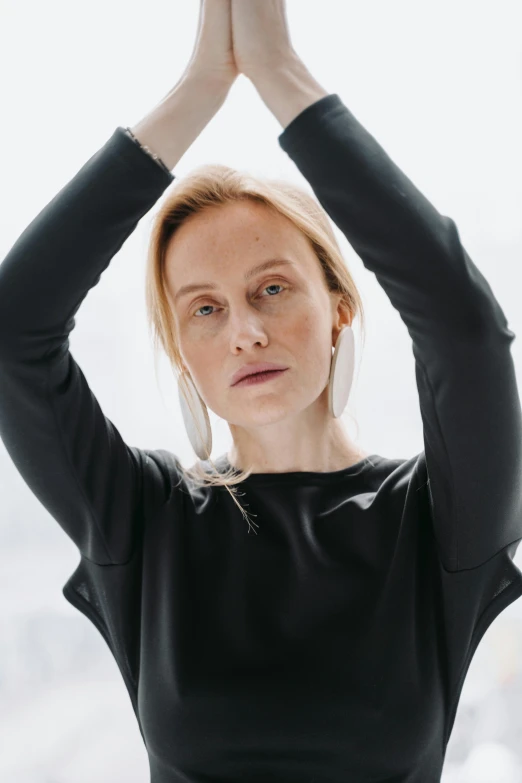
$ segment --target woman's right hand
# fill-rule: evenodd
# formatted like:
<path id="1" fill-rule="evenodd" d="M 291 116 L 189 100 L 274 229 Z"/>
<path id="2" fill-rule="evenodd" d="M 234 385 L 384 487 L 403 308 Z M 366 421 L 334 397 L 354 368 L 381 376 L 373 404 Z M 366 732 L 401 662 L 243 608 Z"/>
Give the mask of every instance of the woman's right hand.
<path id="1" fill-rule="evenodd" d="M 193 76 L 200 80 L 203 79 L 216 86 L 228 91 L 239 74 L 234 55 L 232 35 L 231 0 L 200 0 L 200 9 L 197 34 L 193 52 L 182 79 Z"/>
<path id="2" fill-rule="evenodd" d="M 169 170 L 171 170 L 223 104 L 233 83 L 239 74 L 233 52 L 231 0 L 200 0 L 200 12 L 196 39 L 191 58 L 179 80 L 157 106 L 131 128 L 138 141 L 159 156 Z"/>

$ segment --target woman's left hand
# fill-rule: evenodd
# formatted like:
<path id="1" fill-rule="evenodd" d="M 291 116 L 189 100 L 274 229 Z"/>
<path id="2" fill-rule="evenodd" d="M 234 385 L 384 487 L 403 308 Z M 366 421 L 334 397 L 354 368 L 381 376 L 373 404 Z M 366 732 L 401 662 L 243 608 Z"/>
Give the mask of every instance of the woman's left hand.
<path id="1" fill-rule="evenodd" d="M 233 53 L 231 21 L 231 0 L 200 0 L 198 27 L 196 40 L 190 61 L 186 68 L 183 78 L 193 75 L 218 87 L 222 87 L 228 91 L 239 74 Z"/>
<path id="2" fill-rule="evenodd" d="M 286 10 L 286 0 L 232 0 L 232 33 L 235 62 L 239 71 L 252 80 L 290 60 L 296 59 L 297 55 L 291 43 Z"/>

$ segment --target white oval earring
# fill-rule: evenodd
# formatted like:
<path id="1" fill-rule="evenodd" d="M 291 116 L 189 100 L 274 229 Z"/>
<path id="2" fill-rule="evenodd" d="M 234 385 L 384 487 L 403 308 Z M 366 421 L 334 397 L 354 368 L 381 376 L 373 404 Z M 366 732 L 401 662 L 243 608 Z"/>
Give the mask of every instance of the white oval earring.
<path id="1" fill-rule="evenodd" d="M 353 380 L 355 360 L 355 347 L 354 334 L 351 326 L 347 325 L 341 329 L 337 339 L 332 359 L 330 371 L 328 393 L 328 405 L 331 415 L 336 418 L 342 414 L 346 406 L 350 393 Z"/>
<path id="2" fill-rule="evenodd" d="M 182 414 L 187 435 L 196 454 L 201 460 L 207 460 L 212 451 L 212 432 L 206 404 L 201 398 L 188 372 L 183 370 L 178 381 L 178 393 Z M 184 397 L 181 387 L 184 380 L 189 401 Z"/>

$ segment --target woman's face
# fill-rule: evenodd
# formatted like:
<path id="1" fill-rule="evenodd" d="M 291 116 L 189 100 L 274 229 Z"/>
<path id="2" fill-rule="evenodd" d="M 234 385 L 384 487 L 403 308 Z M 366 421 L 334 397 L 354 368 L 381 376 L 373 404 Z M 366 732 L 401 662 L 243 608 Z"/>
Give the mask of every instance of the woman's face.
<path id="1" fill-rule="evenodd" d="M 337 307 L 340 297 L 329 292 L 319 263 L 308 241 L 290 221 L 262 205 L 247 201 L 209 209 L 190 218 L 174 236 L 166 254 L 166 273 L 170 297 L 173 302 L 182 358 L 201 397 L 208 407 L 230 424 L 248 428 L 275 423 L 288 416 L 293 416 L 314 404 L 327 406 L 326 387 L 328 383 L 333 345 L 340 329 L 347 321 Z M 232 377 L 243 363 L 273 361 L 290 369 L 265 383 L 232 386 Z M 247 277 L 256 265 L 275 258 L 292 262 L 271 267 Z M 182 294 L 185 285 L 206 284 L 201 290 Z"/>

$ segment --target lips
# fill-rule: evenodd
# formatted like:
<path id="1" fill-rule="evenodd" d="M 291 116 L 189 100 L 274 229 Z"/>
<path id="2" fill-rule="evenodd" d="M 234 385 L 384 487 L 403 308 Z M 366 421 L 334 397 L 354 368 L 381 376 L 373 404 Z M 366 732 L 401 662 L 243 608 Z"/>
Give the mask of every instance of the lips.
<path id="1" fill-rule="evenodd" d="M 236 372 L 232 379 L 231 386 L 235 385 L 246 377 L 258 374 L 265 372 L 288 369 L 286 366 L 271 362 L 263 362 L 261 363 L 256 363 L 246 364 Z"/>
<path id="2" fill-rule="evenodd" d="M 248 378 L 253 378 L 258 377 L 262 375 L 268 375 L 280 373 L 284 370 L 266 370 L 264 371 L 254 373 L 250 373 L 249 375 L 243 377 L 238 383 Z"/>
<path id="3" fill-rule="evenodd" d="M 249 386 L 255 384 L 262 383 L 282 375 L 288 370 L 285 369 L 278 370 L 271 370 L 255 373 L 251 373 L 245 376 L 236 383 L 234 387 L 241 386 Z"/>

